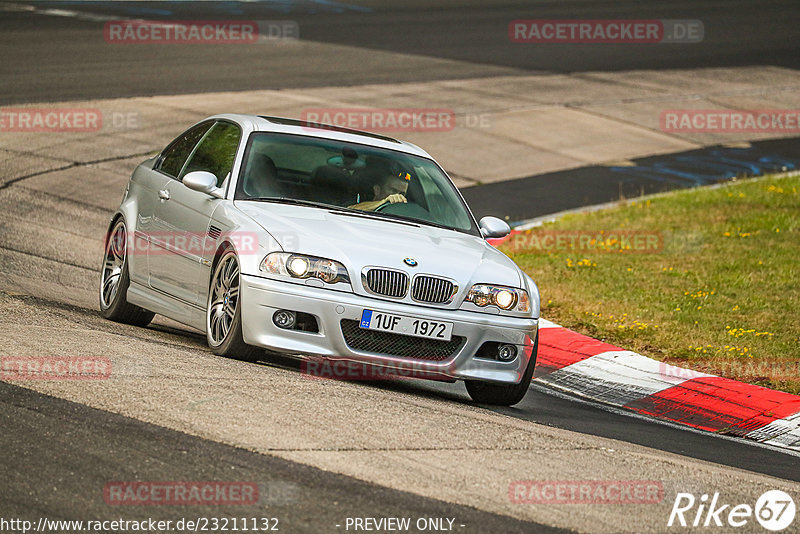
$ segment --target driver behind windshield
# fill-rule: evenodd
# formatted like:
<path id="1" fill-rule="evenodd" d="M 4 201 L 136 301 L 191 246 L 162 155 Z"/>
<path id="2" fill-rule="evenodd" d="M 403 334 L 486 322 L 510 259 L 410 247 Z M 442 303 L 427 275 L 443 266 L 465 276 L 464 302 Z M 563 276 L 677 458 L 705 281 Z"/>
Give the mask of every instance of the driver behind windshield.
<path id="1" fill-rule="evenodd" d="M 406 195 L 411 178 L 410 174 L 406 172 L 401 172 L 397 174 L 393 173 L 382 174 L 378 181 L 372 185 L 374 196 L 373 200 L 359 203 L 348 207 L 351 209 L 366 211 L 374 211 L 381 206 L 388 203 L 394 204 L 407 202 Z"/>

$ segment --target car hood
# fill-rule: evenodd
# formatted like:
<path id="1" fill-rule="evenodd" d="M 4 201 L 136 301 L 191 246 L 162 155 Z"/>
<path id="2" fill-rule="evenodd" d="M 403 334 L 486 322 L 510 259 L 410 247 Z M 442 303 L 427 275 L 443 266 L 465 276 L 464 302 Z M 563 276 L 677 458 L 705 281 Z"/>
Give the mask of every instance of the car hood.
<path id="1" fill-rule="evenodd" d="M 479 237 L 455 231 L 418 224 L 379 218 L 366 214 L 351 213 L 308 207 L 251 201 L 236 201 L 235 206 L 271 234 L 286 251 L 312 255 L 340 261 L 348 268 L 352 277 L 360 278 L 361 270 L 367 266 L 378 266 L 403 270 L 410 274 L 432 274 L 454 279 L 459 286 L 459 293 L 467 291 L 473 283 L 490 283 L 522 288 L 521 272 L 513 261 Z M 417 261 L 417 266 L 412 268 L 403 262 L 407 257 Z"/>

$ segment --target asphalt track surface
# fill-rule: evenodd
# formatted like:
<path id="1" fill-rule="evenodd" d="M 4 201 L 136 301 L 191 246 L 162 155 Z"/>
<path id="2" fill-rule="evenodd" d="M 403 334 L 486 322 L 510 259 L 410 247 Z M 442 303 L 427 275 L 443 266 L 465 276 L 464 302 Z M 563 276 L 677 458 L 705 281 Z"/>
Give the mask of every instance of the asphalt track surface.
<path id="1" fill-rule="evenodd" d="M 295 19 L 300 25 L 303 40 L 343 46 L 309 51 L 303 48 L 251 47 L 111 47 L 102 42 L 102 23 L 71 17 L 52 17 L 28 12 L 6 11 L 0 16 L 1 104 L 209 91 L 340 85 L 482 76 L 519 73 L 770 64 L 799 68 L 800 11 L 796 2 L 740 2 L 733 6 L 710 1 L 690 3 L 578 2 L 545 3 L 475 2 L 467 8 L 447 1 L 421 12 L 417 2 L 354 2 L 335 4 L 308 1 L 259 4 L 119 3 L 109 7 L 79 3 L 36 3 L 40 8 L 54 7 L 124 17 L 189 19 L 228 18 Z M 109 512 L 97 488 L 111 479 L 160 479 L 211 480 L 223 477 L 222 469 L 233 465 L 239 479 L 251 478 L 291 488 L 292 502 L 275 501 L 268 507 L 286 519 L 287 531 L 319 532 L 352 515 L 390 516 L 394 515 L 453 516 L 477 532 L 547 531 L 547 527 L 378 486 L 300 464 L 239 449 L 0 382 L 0 418 L 2 422 L 0 474 L 4 480 L 0 516 L 73 518 L 76 507 L 95 519 Z M 607 411 L 601 407 L 553 395 L 535 386 L 518 407 L 492 410 L 519 419 L 588 436 L 603 437 L 795 482 L 800 481 L 800 463 L 795 455 Z M 582 18 L 663 18 L 704 20 L 707 40 L 689 48 L 661 45 L 644 59 L 634 46 L 612 46 L 589 48 L 566 45 L 532 48 L 507 42 L 507 24 L 515 18 L 575 18 L 579 12 Z M 460 384 L 403 383 L 369 387 L 462 404 L 469 402 Z M 370 49 L 459 61 L 437 70 L 415 71 L 413 58 L 397 66 L 371 60 Z M 508 215 L 520 218 L 575 207 L 555 201 L 530 208 L 510 205 Z M 156 338 L 177 337 L 198 346 L 198 335 L 183 329 L 156 327 L 145 331 Z M 611 200 L 619 195 L 619 181 L 611 179 L 581 203 Z M 497 199 L 519 187 L 538 187 L 534 178 L 497 185 L 490 198 Z M 144 512 L 126 510 L 126 517 L 148 516 L 175 519 L 176 510 L 151 507 Z M 31 301 L 43 309 L 67 306 L 57 298 Z M 543 190 L 571 179 L 566 175 L 539 180 Z M 472 199 L 477 212 L 498 207 L 481 205 L 477 187 Z M 66 308 L 79 317 L 93 312 L 88 308 Z M 772 147 L 789 154 L 797 143 Z M 277 364 L 291 369 L 296 363 L 280 360 Z M 7 261 L 3 268 L 16 268 L 16 262 Z M 192 508 L 193 516 L 207 511 Z M 226 515 L 218 508 L 206 512 Z M 579 171 L 596 175 L 597 169 Z"/>
<path id="2" fill-rule="evenodd" d="M 131 507 L 119 513 L 128 520 L 175 520 L 179 518 L 218 517 L 278 518 L 279 530 L 285 532 L 337 532 L 354 510 L 368 510 L 372 517 L 414 517 L 457 518 L 458 532 L 567 532 L 559 529 L 430 499 L 378 486 L 280 459 L 220 444 L 56 398 L 0 382 L 0 419 L 2 423 L 0 472 L 4 481 L 1 515 L 37 522 L 41 516 L 51 520 L 88 520 L 109 518 L 109 507 L 102 492 L 106 484 L 116 480 L 174 480 L 211 481 L 224 480 L 254 482 L 259 486 L 259 500 L 255 505 L 159 506 Z"/>
<path id="3" fill-rule="evenodd" d="M 512 407 L 486 408 L 493 411 L 547 426 L 624 441 L 694 458 L 749 470 L 789 480 L 800 482 L 800 467 L 798 457 L 782 451 L 759 447 L 738 439 L 725 439 L 706 432 L 692 431 L 655 421 L 649 418 L 606 410 L 593 403 L 554 393 L 535 383 L 520 403 Z M 412 391 L 419 395 L 450 399 L 454 402 L 469 402 L 462 385 L 424 381 L 388 381 L 371 386 L 391 390 Z M 271 357 L 271 361 L 301 372 L 300 365 L 292 359 Z"/>
<path id="4" fill-rule="evenodd" d="M 47 16 L 20 10 L 7 2 L 0 18 L 0 100 L 2 104 L 132 96 L 385 83 L 535 73 L 773 65 L 800 68 L 800 6 L 795 0 L 744 0 L 733 3 L 710 0 L 683 2 L 584 0 L 537 2 L 481 0 L 432 2 L 392 0 L 346 1 L 283 0 L 274 2 L 17 2 L 22 5 L 123 18 L 190 20 L 290 20 L 298 23 L 302 45 L 191 45 L 111 45 L 103 42 L 103 23 L 74 16 Z M 674 19 L 703 21 L 704 41 L 691 44 L 515 44 L 508 37 L 508 24 L 515 19 Z M 309 50 L 308 43 L 340 45 Z M 369 51 L 394 52 L 396 56 L 379 55 Z M 443 60 L 432 66 L 430 58 Z"/>

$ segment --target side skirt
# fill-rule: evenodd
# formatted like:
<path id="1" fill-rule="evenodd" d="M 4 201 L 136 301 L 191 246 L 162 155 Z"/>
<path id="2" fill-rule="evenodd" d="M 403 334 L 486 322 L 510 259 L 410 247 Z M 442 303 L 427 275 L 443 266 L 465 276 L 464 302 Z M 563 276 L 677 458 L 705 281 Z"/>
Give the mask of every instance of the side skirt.
<path id="1" fill-rule="evenodd" d="M 205 319 L 205 309 L 194 304 L 178 299 L 159 291 L 131 282 L 127 294 L 127 300 L 131 303 L 158 314 L 162 315 L 203 332 L 206 330 Z"/>

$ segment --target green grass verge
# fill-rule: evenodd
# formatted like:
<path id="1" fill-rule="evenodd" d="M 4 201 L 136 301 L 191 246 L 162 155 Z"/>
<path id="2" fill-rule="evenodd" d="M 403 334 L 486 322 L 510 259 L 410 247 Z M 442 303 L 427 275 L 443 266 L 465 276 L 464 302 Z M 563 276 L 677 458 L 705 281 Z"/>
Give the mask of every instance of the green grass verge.
<path id="1" fill-rule="evenodd" d="M 634 200 L 604 211 L 568 215 L 553 223 L 517 235 L 501 247 L 538 283 L 542 298 L 542 316 L 569 328 L 660 360 L 695 370 L 800 394 L 800 176 L 784 176 L 742 181 L 723 187 L 684 190 L 646 200 Z"/>

